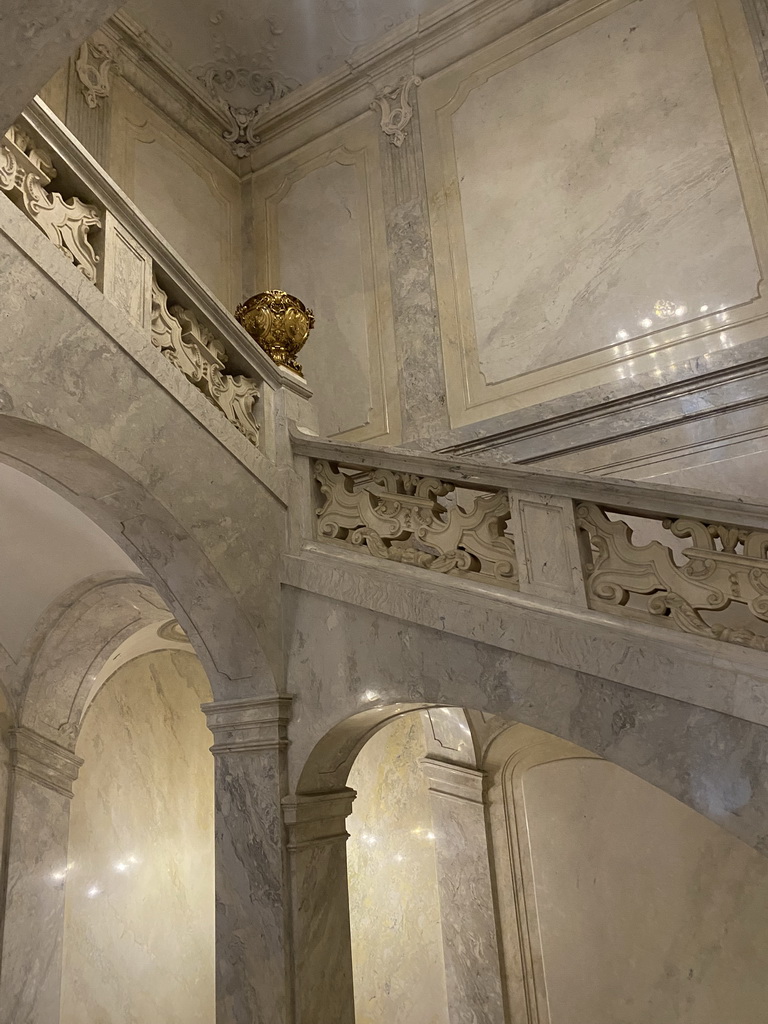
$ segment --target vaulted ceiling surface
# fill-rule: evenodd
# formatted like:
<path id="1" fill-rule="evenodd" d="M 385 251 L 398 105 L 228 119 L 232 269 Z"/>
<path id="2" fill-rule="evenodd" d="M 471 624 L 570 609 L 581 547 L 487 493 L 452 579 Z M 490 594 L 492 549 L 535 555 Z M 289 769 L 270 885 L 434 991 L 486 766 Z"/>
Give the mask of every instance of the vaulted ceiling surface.
<path id="1" fill-rule="evenodd" d="M 123 9 L 150 33 L 175 62 L 198 77 L 213 69 L 258 72 L 266 76 L 275 76 L 291 89 L 342 66 L 355 50 L 379 38 L 392 28 L 415 16 L 433 11 L 444 4 L 445 0 L 130 0 Z"/>
<path id="2" fill-rule="evenodd" d="M 113 541 L 81 512 L 54 492 L 22 473 L 3 465 L 0 469 L 0 607 L 0 643 L 13 658 L 17 658 L 26 638 L 43 612 L 61 595 L 75 584 L 93 575 L 111 571 L 137 572 L 135 565 Z"/>

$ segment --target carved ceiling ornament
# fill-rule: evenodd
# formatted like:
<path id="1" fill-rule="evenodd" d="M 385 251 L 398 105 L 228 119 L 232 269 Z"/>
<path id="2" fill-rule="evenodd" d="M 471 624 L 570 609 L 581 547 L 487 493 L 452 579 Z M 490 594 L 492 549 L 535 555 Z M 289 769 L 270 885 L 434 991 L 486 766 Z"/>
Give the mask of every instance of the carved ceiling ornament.
<path id="1" fill-rule="evenodd" d="M 389 137 L 393 145 L 399 148 L 403 145 L 407 134 L 406 129 L 413 116 L 413 106 L 410 101 L 411 90 L 422 83 L 421 77 L 413 75 L 403 77 L 397 84 L 383 89 L 370 105 L 372 110 L 380 110 L 381 116 L 380 126 L 385 135 Z"/>
<path id="2" fill-rule="evenodd" d="M 85 101 L 89 108 L 95 109 L 103 99 L 109 95 L 111 84 L 111 74 L 119 72 L 118 63 L 110 47 L 106 43 L 89 40 L 82 44 L 75 62 L 75 71 L 80 82 Z"/>
<path id="3" fill-rule="evenodd" d="M 271 105 L 275 101 L 286 95 L 300 84 L 297 80 L 287 78 L 277 71 L 267 68 L 246 67 L 235 54 L 227 58 L 190 68 L 190 72 L 200 83 L 208 95 L 223 109 L 231 124 L 223 133 L 223 137 L 230 145 L 234 154 L 240 158 L 248 157 L 260 140 L 255 130 L 257 121 Z M 256 104 L 247 102 L 250 98 L 256 98 Z M 231 97 L 236 102 L 231 102 L 227 97 Z"/>

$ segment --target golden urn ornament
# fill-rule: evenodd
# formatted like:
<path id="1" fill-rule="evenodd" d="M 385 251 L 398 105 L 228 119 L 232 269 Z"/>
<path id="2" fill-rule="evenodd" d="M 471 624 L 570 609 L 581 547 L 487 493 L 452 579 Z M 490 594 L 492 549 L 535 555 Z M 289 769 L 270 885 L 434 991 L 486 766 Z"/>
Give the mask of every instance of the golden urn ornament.
<path id="1" fill-rule="evenodd" d="M 299 299 L 280 290 L 269 290 L 252 296 L 236 308 L 235 317 L 248 333 L 278 365 L 283 365 L 301 374 L 303 369 L 295 358 L 306 342 L 315 320 L 314 315 Z"/>

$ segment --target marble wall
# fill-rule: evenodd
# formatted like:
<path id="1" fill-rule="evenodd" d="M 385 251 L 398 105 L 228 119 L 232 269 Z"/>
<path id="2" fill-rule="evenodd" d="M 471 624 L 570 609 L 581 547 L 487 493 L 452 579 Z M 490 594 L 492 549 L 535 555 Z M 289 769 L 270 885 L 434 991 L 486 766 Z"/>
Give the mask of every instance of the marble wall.
<path id="1" fill-rule="evenodd" d="M 356 1024 L 448 1024 L 448 1015 L 435 856 L 435 835 L 427 785 L 418 761 L 426 752 L 421 719 L 417 712 L 397 719 L 374 735 L 358 754 L 347 784 L 358 793 L 347 825 L 350 836 L 347 846 Z"/>
<path id="2" fill-rule="evenodd" d="M 380 439 L 398 440 L 400 432 L 397 357 L 395 349 L 382 177 L 375 117 L 371 116 L 337 131 L 323 132 L 314 143 L 257 171 L 251 179 L 256 262 L 253 291 L 277 287 L 299 296 L 316 314 L 316 325 L 300 358 L 313 391 L 321 434 L 357 441 Z"/>
<path id="3" fill-rule="evenodd" d="M 164 651 L 142 656 L 119 669 L 97 695 L 85 719 L 76 750 L 84 760 L 72 799 L 66 892 L 61 1015 L 62 1024 L 142 1024 L 153 1019 L 169 1024 L 214 1024 L 214 907 L 213 762 L 209 749 L 212 740 L 199 704 L 210 699 L 210 687 L 199 662 L 192 654 Z"/>
<path id="4" fill-rule="evenodd" d="M 531 765 L 524 773 L 516 797 L 527 824 L 532 887 L 526 894 L 528 916 L 537 916 L 545 981 L 548 1024 L 645 1024 L 649 1020 L 679 1024 L 752 1024 L 762 1016 L 768 997 L 768 865 L 764 858 L 678 802 L 609 762 L 579 757 Z M 517 936 L 519 923 L 505 923 Z"/>

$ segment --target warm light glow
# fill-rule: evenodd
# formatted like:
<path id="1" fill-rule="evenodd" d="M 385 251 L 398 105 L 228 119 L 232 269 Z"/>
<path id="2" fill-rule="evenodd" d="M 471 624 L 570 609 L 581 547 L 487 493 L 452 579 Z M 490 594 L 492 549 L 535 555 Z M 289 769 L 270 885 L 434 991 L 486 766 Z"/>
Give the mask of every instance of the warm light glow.
<path id="1" fill-rule="evenodd" d="M 102 890 L 96 885 L 92 885 L 87 891 L 87 896 L 90 898 L 94 898 L 100 894 Z"/>
<path id="2" fill-rule="evenodd" d="M 124 862 L 119 862 L 114 865 L 114 869 L 116 872 L 123 873 L 128 870 L 128 865 Z"/>
<path id="3" fill-rule="evenodd" d="M 377 841 L 376 837 L 368 833 L 361 833 L 361 840 L 369 845 L 375 845 Z"/>
<path id="4" fill-rule="evenodd" d="M 653 325 L 653 320 L 647 317 L 640 321 L 640 326 L 645 329 L 650 329 Z"/>
<path id="5" fill-rule="evenodd" d="M 675 315 L 679 317 L 684 316 L 687 312 L 687 306 L 683 305 L 678 305 L 675 310 Z"/>
<path id="6" fill-rule="evenodd" d="M 709 306 L 705 304 L 700 307 L 700 313 L 704 313 L 708 312 L 709 308 Z"/>
<path id="7" fill-rule="evenodd" d="M 364 699 L 370 702 L 373 702 L 381 699 L 381 695 L 376 691 L 371 690 L 367 690 L 364 694 Z"/>
<path id="8" fill-rule="evenodd" d="M 617 331 L 616 338 L 621 341 L 629 339 L 630 335 L 625 329 L 621 329 Z"/>

